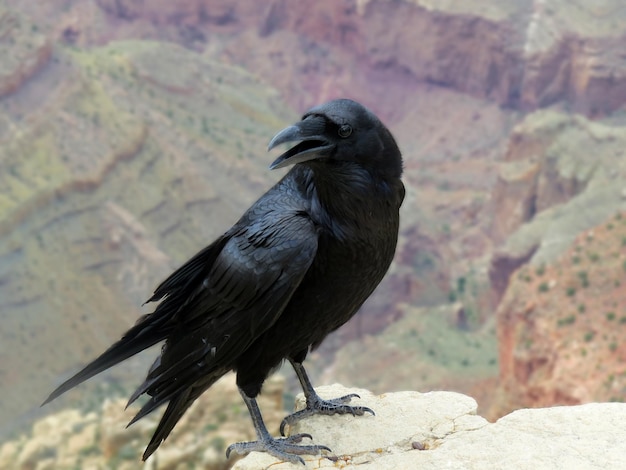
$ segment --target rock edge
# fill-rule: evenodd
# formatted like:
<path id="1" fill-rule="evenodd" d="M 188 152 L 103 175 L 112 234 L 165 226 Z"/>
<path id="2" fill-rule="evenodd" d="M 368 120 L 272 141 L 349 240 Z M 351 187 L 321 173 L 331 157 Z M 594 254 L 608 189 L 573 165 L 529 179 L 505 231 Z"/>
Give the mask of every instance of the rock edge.
<path id="1" fill-rule="evenodd" d="M 339 384 L 318 388 L 319 395 L 328 399 L 350 393 L 358 393 L 361 398 L 353 400 L 357 404 L 372 407 L 377 416 L 316 416 L 298 423 L 290 433 L 311 433 L 315 444 L 327 445 L 333 449 L 332 460 L 321 456 L 304 456 L 306 467 L 277 461 L 270 455 L 253 453 L 236 463 L 235 470 L 269 469 L 276 470 L 300 469 L 353 468 L 365 464 L 378 470 L 418 468 L 422 470 L 433 469 L 599 469 L 626 468 L 626 403 L 592 403 L 576 406 L 518 410 L 492 423 L 476 414 L 477 404 L 473 398 L 458 393 L 441 391 L 426 393 L 408 391 L 375 395 L 366 390 L 347 389 Z M 300 395 L 295 406 L 299 409 L 303 407 L 303 399 Z"/>

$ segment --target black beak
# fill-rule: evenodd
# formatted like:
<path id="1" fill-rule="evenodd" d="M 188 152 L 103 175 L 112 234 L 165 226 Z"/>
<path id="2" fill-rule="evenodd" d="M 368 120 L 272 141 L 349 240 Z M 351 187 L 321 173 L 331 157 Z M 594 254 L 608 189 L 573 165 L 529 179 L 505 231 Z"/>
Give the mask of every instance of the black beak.
<path id="1" fill-rule="evenodd" d="M 268 146 L 268 151 L 283 143 L 294 142 L 299 141 L 300 143 L 296 145 L 281 155 L 270 165 L 270 169 L 282 168 L 291 165 L 324 157 L 328 155 L 329 151 L 333 146 L 324 135 L 326 126 L 326 122 L 323 117 L 316 115 L 310 115 L 298 123 L 283 130 L 276 135 L 270 142 Z"/>

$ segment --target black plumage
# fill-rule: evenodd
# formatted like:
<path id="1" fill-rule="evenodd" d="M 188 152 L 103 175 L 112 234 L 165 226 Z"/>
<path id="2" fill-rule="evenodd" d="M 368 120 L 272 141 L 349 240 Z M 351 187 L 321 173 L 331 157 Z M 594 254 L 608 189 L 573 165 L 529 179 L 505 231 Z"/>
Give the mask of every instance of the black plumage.
<path id="1" fill-rule="evenodd" d="M 301 364 L 310 350 L 318 346 L 328 334 L 349 320 L 381 281 L 393 258 L 397 241 L 400 206 L 404 197 L 401 155 L 393 136 L 374 114 L 354 100 L 334 100 L 306 112 L 301 121 L 275 135 L 268 149 L 287 142 L 300 142 L 277 159 L 270 168 L 295 166 L 251 207 L 231 229 L 169 276 L 156 290 L 148 302 L 160 301 L 154 312 L 141 318 L 119 341 L 52 393 L 47 402 L 96 374 L 161 341 L 165 341 L 163 349 L 129 402 L 146 393 L 151 397 L 129 425 L 165 403 L 169 404 L 144 454 L 144 460 L 155 451 L 193 401 L 228 371 L 236 371 L 239 390 L 249 409 L 259 440 L 231 445 L 227 452 L 245 453 L 258 449 L 289 461 L 302 461 L 297 454 L 316 453 L 327 447 L 298 445 L 304 435 L 273 439 L 265 428 L 255 399 L 266 377 L 285 359 L 291 362 L 304 389 L 308 408 L 285 418 L 281 428 L 313 413 L 374 413 L 367 408 L 346 405 L 352 395 L 324 401 L 316 395 Z"/>

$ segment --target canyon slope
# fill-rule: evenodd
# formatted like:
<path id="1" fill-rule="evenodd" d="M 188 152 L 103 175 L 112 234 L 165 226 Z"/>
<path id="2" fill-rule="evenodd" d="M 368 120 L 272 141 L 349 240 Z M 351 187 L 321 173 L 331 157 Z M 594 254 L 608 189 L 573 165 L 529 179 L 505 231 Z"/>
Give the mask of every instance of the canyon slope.
<path id="1" fill-rule="evenodd" d="M 626 9 L 616 0 L 581 6 L 562 1 L 321 0 L 317 2 L 197 0 L 153 1 L 4 0 L 0 5 L 0 50 L 6 58 L 0 65 L 0 295 L 0 385 L 5 399 L 0 404 L 1 435 L 30 422 L 48 391 L 114 340 L 148 308 L 140 305 L 163 277 L 228 227 L 248 205 L 281 175 L 269 173 L 266 145 L 273 134 L 313 104 L 344 95 L 370 106 L 392 128 L 404 153 L 407 192 L 397 259 L 385 281 L 357 317 L 312 355 L 311 368 L 318 380 L 340 380 L 382 392 L 396 386 L 411 390 L 444 387 L 471 393 L 494 418 L 518 407 L 626 399 L 621 381 L 623 353 L 614 341 L 624 312 L 621 221 L 626 205 L 625 169 L 626 103 Z M 145 371 L 149 358 L 140 357 L 52 406 L 52 411 L 71 404 L 94 410 L 96 397 L 123 395 Z M 577 391 L 563 395 L 563 377 L 584 363 L 586 382 Z M 606 245 L 598 245 L 575 266 L 570 259 L 590 234 L 600 234 Z M 588 287 L 579 285 L 584 270 Z M 596 373 L 586 367 L 603 364 Z"/>

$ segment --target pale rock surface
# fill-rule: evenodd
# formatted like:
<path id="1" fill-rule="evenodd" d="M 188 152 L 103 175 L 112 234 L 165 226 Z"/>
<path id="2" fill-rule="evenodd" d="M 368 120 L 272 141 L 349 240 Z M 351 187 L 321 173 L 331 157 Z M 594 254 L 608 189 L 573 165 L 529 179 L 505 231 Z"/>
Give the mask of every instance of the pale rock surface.
<path id="1" fill-rule="evenodd" d="M 531 470 L 580 469 L 590 470 L 626 468 L 626 403 L 594 403 L 577 406 L 518 410 L 492 423 L 476 415 L 477 403 L 468 396 L 450 392 L 400 392 L 376 395 L 366 390 L 347 389 L 340 385 L 319 388 L 318 393 L 326 399 L 351 393 L 358 393 L 362 399 L 355 399 L 354 404 L 369 406 L 376 412 L 376 416 L 317 416 L 301 421 L 291 432 L 311 433 L 315 444 L 327 445 L 333 449 L 335 461 L 319 456 L 304 456 L 307 468 L 355 468 L 364 464 L 375 470 L 410 469 L 527 469 Z M 269 469 L 275 470 L 302 469 L 306 467 L 277 461 L 267 454 L 252 453 L 234 466 L 235 470 L 250 470 Z M 302 408 L 304 404 L 301 396 L 295 406 Z"/>

